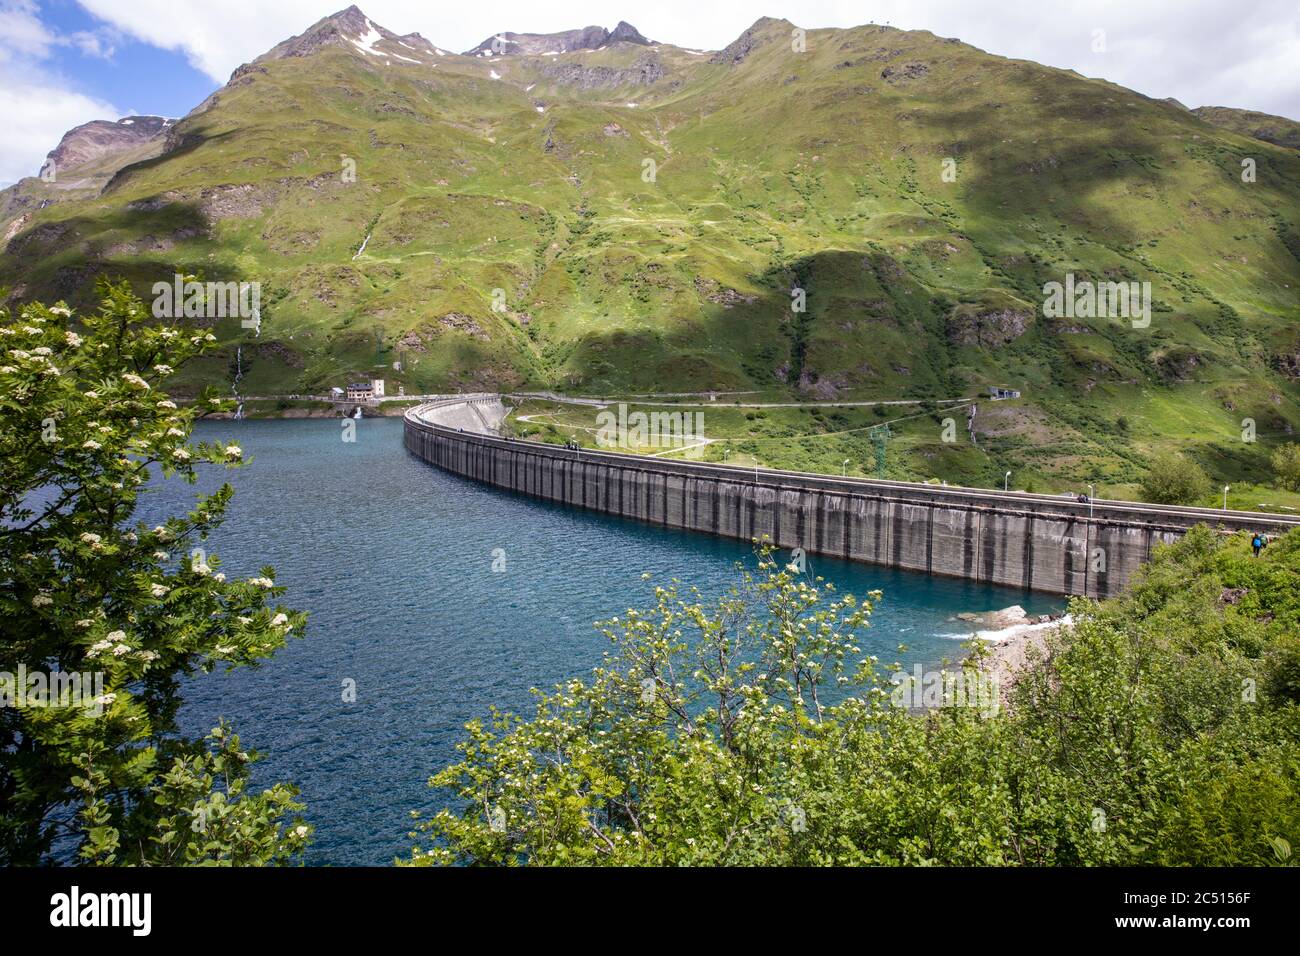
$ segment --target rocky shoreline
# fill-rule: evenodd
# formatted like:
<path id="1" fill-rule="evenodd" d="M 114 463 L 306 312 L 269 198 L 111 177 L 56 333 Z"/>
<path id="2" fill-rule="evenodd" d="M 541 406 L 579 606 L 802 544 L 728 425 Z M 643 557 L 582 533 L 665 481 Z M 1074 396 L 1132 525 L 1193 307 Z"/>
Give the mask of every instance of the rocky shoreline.
<path id="1" fill-rule="evenodd" d="M 1069 614 L 1028 615 L 1021 606 L 1016 605 L 1005 609 L 984 614 L 959 614 L 956 619 L 983 626 L 974 632 L 974 637 L 985 643 L 984 655 L 980 669 L 995 681 L 1003 705 L 1007 705 L 1011 690 L 1031 667 L 1047 655 L 1049 636 L 1074 622 Z"/>

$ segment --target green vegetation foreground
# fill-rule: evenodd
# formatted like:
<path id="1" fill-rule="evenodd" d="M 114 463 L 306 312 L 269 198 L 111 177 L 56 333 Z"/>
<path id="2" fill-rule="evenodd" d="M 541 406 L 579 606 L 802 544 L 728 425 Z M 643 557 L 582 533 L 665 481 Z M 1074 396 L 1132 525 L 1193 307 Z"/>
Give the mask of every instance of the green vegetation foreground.
<path id="1" fill-rule="evenodd" d="M 656 588 L 657 605 L 601 624 L 615 648 L 593 675 L 541 694 L 532 720 L 501 714 L 469 724 L 461 761 L 430 780 L 458 796 L 460 810 L 444 810 L 418 827 L 429 843 L 413 850 L 414 864 L 773 865 L 1293 865 L 1300 814 L 1300 532 L 1292 532 L 1252 558 L 1246 536 L 1220 537 L 1202 526 L 1159 552 L 1124 596 L 1104 603 L 1073 602 L 1074 626 L 1053 639 L 1043 660 L 1015 686 L 1007 709 L 946 706 L 919 715 L 895 704 L 894 674 L 855 645 L 872 609 L 760 554 L 759 568 L 712 608 L 674 585 Z"/>
<path id="2" fill-rule="evenodd" d="M 194 483 L 200 465 L 237 466 L 244 460 L 238 445 L 189 443 L 194 419 L 230 404 L 206 395 L 195 408 L 178 407 L 160 388 L 183 365 L 212 348 L 212 334 L 154 324 L 146 307 L 121 284 L 101 283 L 99 312 L 77 318 L 65 306 L 26 305 L 17 319 L 0 310 L 0 866 L 73 861 L 97 865 L 266 864 L 296 859 L 311 838 L 293 787 L 283 784 L 248 792 L 250 766 L 256 759 L 224 723 L 202 741 L 178 736 L 176 721 L 183 679 L 201 670 L 254 665 L 278 651 L 290 634 L 301 634 L 307 615 L 273 603 L 282 592 L 270 567 L 251 579 L 228 579 L 201 542 L 222 523 L 232 491 L 229 485 L 197 499 L 194 510 L 150 527 L 134 518 L 138 500 L 153 470 Z M 56 685 L 75 673 L 77 684 Z"/>

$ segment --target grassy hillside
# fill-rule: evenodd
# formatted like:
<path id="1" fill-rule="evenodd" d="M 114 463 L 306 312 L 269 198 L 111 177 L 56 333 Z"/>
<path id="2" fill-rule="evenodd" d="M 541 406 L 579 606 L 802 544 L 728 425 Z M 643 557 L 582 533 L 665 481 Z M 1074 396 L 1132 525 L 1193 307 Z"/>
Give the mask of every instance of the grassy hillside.
<path id="1" fill-rule="evenodd" d="M 1300 123 L 1286 118 L 1254 111 L 1222 107 L 1201 107 L 1192 111 L 1199 117 L 1212 124 L 1277 145 L 1300 150 Z"/>
<path id="2" fill-rule="evenodd" d="M 1150 453 L 1169 444 L 1191 452 L 1216 476 L 1236 480 L 1258 474 L 1270 448 L 1300 425 L 1300 153 L 1211 125 L 1184 109 L 1069 72 L 991 56 L 958 41 L 880 26 L 808 31 L 806 53 L 792 50 L 790 23 L 764 19 L 719 55 L 629 44 L 549 56 L 413 56 L 415 63 L 338 46 L 252 65 L 173 131 L 168 153 L 127 167 L 99 194 L 33 212 L 0 255 L 0 279 L 16 297 L 88 301 L 95 273 L 127 275 L 143 294 L 176 271 L 263 283 L 263 327 L 258 338 L 232 320 L 214 326 L 228 350 L 190 378 L 229 381 L 236 345 L 242 345 L 245 394 L 308 393 L 381 369 L 391 392 L 534 385 L 587 393 L 741 388 L 805 400 L 971 397 L 993 382 L 1023 390 L 1019 404 L 981 407 L 979 446 L 942 444 L 936 422 L 897 448 L 899 473 L 955 479 L 998 474 L 1006 461 L 1047 488 L 1098 477 L 1119 486 L 1137 480 Z M 1115 319 L 1045 319 L 1042 286 L 1071 272 L 1079 279 L 1150 281 L 1155 305 L 1148 329 Z M 755 452 L 773 462 L 799 456 L 794 441 Z M 1240 442 L 1244 417 L 1256 419 L 1259 443 Z M 807 311 L 792 312 L 792 288 L 806 290 Z M 1256 181 L 1242 182 L 1242 158 L 1256 161 Z M 344 159 L 356 161 L 356 182 L 343 181 Z"/>

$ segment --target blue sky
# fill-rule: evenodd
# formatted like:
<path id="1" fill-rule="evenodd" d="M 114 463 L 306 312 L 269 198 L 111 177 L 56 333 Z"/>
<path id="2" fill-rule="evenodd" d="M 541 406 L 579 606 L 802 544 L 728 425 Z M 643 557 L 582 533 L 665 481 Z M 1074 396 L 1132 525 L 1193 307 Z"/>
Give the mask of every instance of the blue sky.
<path id="1" fill-rule="evenodd" d="M 1113 81 L 1155 98 L 1174 97 L 1189 106 L 1214 105 L 1241 107 L 1300 118 L 1300 0 L 777 0 L 622 0 L 487 0 L 467 5 L 423 0 L 363 0 L 358 4 L 373 21 L 401 34 L 418 32 L 442 48 L 462 51 L 499 31 L 548 32 L 593 24 L 611 27 L 624 18 L 653 39 L 696 49 L 721 49 L 761 16 L 783 17 L 807 28 L 882 23 L 955 37 L 995 54 L 1027 59 Z M 5 135 L 0 138 L 0 186 L 35 172 L 66 130 L 92 119 L 116 119 L 132 112 L 181 117 L 226 81 L 233 69 L 346 5 L 348 0 L 0 0 L 0 109 Z"/>
<path id="2" fill-rule="evenodd" d="M 215 80 L 196 69 L 181 51 L 166 50 L 138 40 L 92 15 L 75 0 L 45 0 L 39 4 L 40 18 L 51 31 L 61 36 L 95 37 L 100 52 L 88 51 L 74 43 L 52 47 L 48 68 L 66 78 L 71 88 L 107 101 L 128 113 L 152 114 L 173 117 L 181 117 L 220 85 Z"/>

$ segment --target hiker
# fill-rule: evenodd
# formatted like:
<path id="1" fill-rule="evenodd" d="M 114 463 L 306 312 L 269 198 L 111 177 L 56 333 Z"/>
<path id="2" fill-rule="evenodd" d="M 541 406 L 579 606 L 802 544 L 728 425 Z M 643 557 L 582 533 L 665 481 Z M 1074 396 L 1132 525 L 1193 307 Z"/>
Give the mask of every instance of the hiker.
<path id="1" fill-rule="evenodd" d="M 1259 556 L 1263 547 L 1265 547 L 1267 543 L 1267 539 L 1257 532 L 1251 542 L 1255 558 Z"/>

